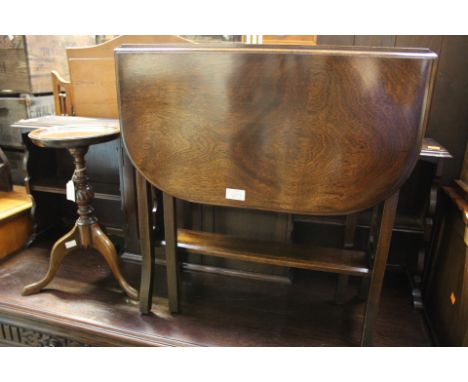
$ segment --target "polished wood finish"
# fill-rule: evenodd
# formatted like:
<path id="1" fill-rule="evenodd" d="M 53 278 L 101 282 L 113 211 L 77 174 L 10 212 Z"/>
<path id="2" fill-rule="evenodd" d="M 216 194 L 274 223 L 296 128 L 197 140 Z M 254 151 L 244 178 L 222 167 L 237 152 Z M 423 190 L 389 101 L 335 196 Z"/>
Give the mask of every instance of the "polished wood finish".
<path id="1" fill-rule="evenodd" d="M 365 252 L 313 246 L 249 239 L 221 234 L 179 229 L 177 233 L 177 247 L 182 252 L 237 259 L 243 261 L 249 261 L 273 265 L 321 271 L 358 276 L 365 276 L 369 274 Z"/>
<path id="2" fill-rule="evenodd" d="M 18 186 L 14 186 L 11 192 L 0 191 L 0 259 L 22 248 L 26 243 L 31 231 L 32 226 L 31 215 L 31 210 L 33 206 L 31 198 L 27 193 L 24 187 Z"/>
<path id="3" fill-rule="evenodd" d="M 468 138 L 468 129 L 465 128 L 468 122 L 466 113 L 464 113 L 465 106 L 468 102 L 468 96 L 465 91 L 468 78 L 468 73 L 465 69 L 468 62 L 468 37 L 452 35 L 407 35 L 385 36 L 331 35 L 333 36 L 317 35 L 317 45 L 362 46 L 385 46 L 399 48 L 427 48 L 439 55 L 432 105 L 428 120 L 427 135 L 435 139 L 446 147 L 454 157 L 451 165 L 446 167 L 441 180 L 446 184 L 457 177 L 464 153 L 465 143 Z M 401 201 L 405 198 L 405 194 L 401 194 Z"/>
<path id="4" fill-rule="evenodd" d="M 309 271 L 298 271 L 293 284 L 280 283 L 188 270 L 182 271 L 181 301 L 184 314 L 170 315 L 165 300 L 165 267 L 156 266 L 155 304 L 150 315 L 135 314 L 136 306 L 128 303 L 126 295 L 122 293 L 103 259 L 78 250 L 67 257 L 47 291 L 26 298 L 21 296 L 22 284 L 28 280 L 41 277 L 48 268 L 49 242 L 40 242 L 34 246 L 0 262 L 0 343 L 12 346 L 76 346 L 76 343 L 100 346 L 332 346 L 356 346 L 359 342 L 364 303 L 353 299 L 346 305 L 333 304 L 334 275 Z M 390 271 L 385 277 L 374 342 L 375 346 L 431 346 L 430 340 L 426 332 L 421 312 L 412 309 L 408 283 L 404 274 Z M 124 263 L 122 269 L 130 283 L 137 285 L 139 279 L 140 264 Z M 354 295 L 358 287 L 355 279 L 351 279 L 347 295 Z"/>
<path id="5" fill-rule="evenodd" d="M 439 190 L 444 167 L 447 162 L 452 156 L 445 147 L 433 139 L 426 137 L 423 142 L 418 163 L 413 173 L 400 192 L 400 201 L 393 231 L 413 234 L 422 236 L 414 255 L 405 256 L 397 260 L 393 259 L 392 266 L 403 266 L 407 268 L 411 283 L 413 298 L 413 306 L 418 309 L 423 309 L 423 303 L 421 290 L 424 283 L 425 271 L 433 244 L 433 227 L 436 216 L 436 209 Z M 312 223 L 312 224 L 344 226 L 345 230 L 345 247 L 348 240 L 346 238 L 352 231 L 357 229 L 361 231 L 370 229 L 371 238 L 376 237 L 374 232 L 376 225 L 375 214 L 369 211 L 354 214 L 343 217 L 322 217 L 299 215 L 292 216 L 295 224 Z M 346 282 L 341 275 L 337 287 L 337 302 L 341 301 L 341 296 L 346 285 Z M 427 180 L 427 174 L 431 174 Z M 302 235 L 307 234 L 303 230 Z"/>
<path id="6" fill-rule="evenodd" d="M 136 190 L 138 205 L 138 216 L 140 239 L 140 247 L 142 255 L 142 267 L 148 271 L 143 273 L 142 274 L 140 285 L 139 302 L 140 304 L 140 312 L 147 314 L 151 311 L 151 303 L 153 286 L 154 266 L 154 237 L 152 217 L 150 212 L 151 210 L 152 202 L 150 186 L 146 181 L 146 180 L 138 171 L 135 173 L 136 177 Z"/>
<path id="7" fill-rule="evenodd" d="M 169 303 L 170 312 L 179 311 L 177 252 L 177 244 L 186 241 L 194 252 L 246 261 L 348 274 L 368 274 L 364 254 L 354 251 L 322 249 L 316 252 L 291 246 L 217 237 L 212 234 L 177 231 L 174 197 L 198 203 L 292 213 L 324 215 L 343 215 L 369 208 L 385 200 L 372 269 L 361 345 L 371 345 L 398 198 L 398 189 L 410 174 L 419 155 L 426 122 L 436 55 L 426 50 L 394 50 L 324 49 L 246 46 L 175 46 L 122 47 L 116 50 L 123 140 L 129 156 L 142 175 L 163 192 Z M 351 216 L 344 246 L 350 246 L 355 224 Z M 149 269 L 142 269 L 142 277 L 147 278 Z M 376 70 L 375 76 L 368 77 L 371 70 Z"/>
<path id="8" fill-rule="evenodd" d="M 91 47 L 75 47 L 66 51 L 71 81 L 67 81 L 57 73 L 52 73 L 54 87 L 55 113 L 59 115 L 71 115 L 83 117 L 118 118 L 115 72 L 114 49 L 122 44 L 161 43 L 186 43 L 190 41 L 179 36 L 162 35 L 148 36 L 128 35 L 130 36 L 119 36 L 99 45 Z M 101 209 L 100 219 L 105 225 L 108 231 L 112 231 L 119 238 L 124 240 L 124 251 L 132 253 L 140 253 L 135 178 L 134 169 L 121 146 L 120 139 L 105 144 L 91 147 L 86 157 L 92 171 L 90 175 L 96 188 L 96 200 L 95 207 Z M 45 179 L 35 179 L 33 190 L 39 192 L 64 193 L 64 180 L 54 175 Z"/>
<path id="9" fill-rule="evenodd" d="M 117 121 L 104 119 L 103 120 L 73 117 L 63 117 L 56 123 L 57 117 L 46 118 L 47 121 L 51 121 L 49 126 L 33 130 L 28 135 L 32 142 L 38 146 L 42 147 L 59 148 L 80 148 L 95 144 L 102 143 L 116 139 L 120 134 L 120 129 Z"/>
<path id="10" fill-rule="evenodd" d="M 170 311 L 175 313 L 179 311 L 179 268 L 177 258 L 177 247 L 179 239 L 177 228 L 175 205 L 175 201 L 174 198 L 166 193 L 163 193 L 164 221 L 165 243 L 166 264 L 167 276 L 168 293 L 169 307 Z M 195 238 L 195 242 L 190 242 L 190 239 L 194 239 L 193 237 L 185 237 L 189 242 L 189 247 L 191 245 L 197 246 Z M 202 244 L 200 249 L 207 244 Z M 195 252 L 200 253 L 197 249 Z M 210 254 L 214 254 L 211 251 Z"/>
<path id="11" fill-rule="evenodd" d="M 65 133 L 70 138 L 78 132 L 82 133 L 86 130 L 93 129 L 94 135 L 97 131 L 96 126 L 105 127 L 111 138 L 119 135 L 119 121 L 115 119 L 107 119 L 52 115 L 37 118 L 23 119 L 15 122 L 13 127 L 23 135 L 24 143 L 28 157 L 24 164 L 24 174 L 26 186 L 37 202 L 34 215 L 35 227 L 33 234 L 33 239 L 47 230 L 53 228 L 58 228 L 62 223 L 67 230 L 72 227 L 76 219 L 75 209 L 72 203 L 66 200 L 62 195 L 66 194 L 66 184 L 74 170 L 74 164 L 72 158 L 66 150 L 58 148 L 57 139 L 50 139 L 53 149 L 45 150 L 34 145 L 28 135 L 32 131 L 47 127 L 55 126 L 56 132 Z M 113 238 L 124 236 L 123 223 L 124 217 L 120 207 L 121 203 L 121 191 L 119 187 L 119 162 L 120 156 L 115 153 L 120 147 L 120 138 L 98 145 L 92 145 L 87 154 L 88 172 L 93 184 L 95 201 L 94 206 L 98 212 L 100 222 Z M 67 145 L 80 145 L 80 139 L 74 138 Z"/>
<path id="12" fill-rule="evenodd" d="M 88 150 L 89 145 L 105 142 L 115 139 L 119 134 L 118 126 L 105 124 L 106 119 L 101 126 L 92 120 L 91 124 L 82 123 L 76 125 L 72 123 L 55 125 L 34 130 L 28 135 L 37 146 L 55 148 L 67 148 L 74 160 L 75 170 L 72 180 L 75 186 L 74 192 L 79 216 L 74 227 L 54 244 L 51 252 L 50 265 L 46 275 L 39 281 L 24 287 L 23 296 L 37 293 L 51 282 L 66 255 L 79 248 L 94 249 L 104 257 L 120 286 L 131 299 L 138 299 L 138 292 L 127 283 L 119 269 L 117 253 L 113 244 L 99 225 L 91 203 L 94 197 L 94 191 L 89 181 L 84 157 Z M 73 120 L 77 118 L 61 117 L 65 120 Z"/>
<path id="13" fill-rule="evenodd" d="M 468 96 L 465 91 L 468 80 L 468 73 L 465 69 L 468 62 L 468 36 L 442 36 L 438 35 L 422 36 L 397 36 L 396 47 L 426 47 L 439 54 L 438 65 L 431 109 L 428 120 L 427 135 L 435 139 L 448 149 L 453 156 L 449 166 L 445 168 L 441 178 L 443 184 L 447 184 L 450 180 L 457 178 L 463 157 L 466 142 L 468 138 L 468 131 L 466 127 L 468 119 L 464 112 L 465 106 L 468 102 Z"/>
<path id="14" fill-rule="evenodd" d="M 357 223 L 358 214 L 354 213 L 346 216 L 344 239 L 343 244 L 345 248 L 353 248 L 355 244 L 355 238 Z M 335 301 L 339 304 L 344 303 L 346 294 L 346 290 L 348 286 L 349 280 L 349 275 L 343 274 L 339 274 L 338 278 Z"/>
<path id="15" fill-rule="evenodd" d="M 398 191 L 384 203 L 378 237 L 376 244 L 375 254 L 370 281 L 369 290 L 369 294 L 367 299 L 361 343 L 362 346 L 367 346 L 371 344 L 374 332 L 374 327 L 378 312 L 380 297 L 390 244 L 398 200 Z"/>
<path id="16" fill-rule="evenodd" d="M 127 149 L 134 164 L 145 173 L 151 183 L 166 193 L 191 202 L 286 212 L 322 215 L 345 214 L 368 208 L 390 196 L 406 180 L 416 163 L 422 141 L 434 54 L 424 51 L 393 52 L 351 50 L 331 51 L 316 49 L 243 48 L 174 46 L 169 51 L 162 48 L 117 48 L 123 135 Z M 245 202 L 226 199 L 226 188 L 245 190 Z M 346 160 L 337 161 L 344 151 L 347 156 Z M 368 77 L 372 70 L 379 71 L 372 78 Z M 305 107 L 298 107 L 303 100 L 307 100 Z"/>

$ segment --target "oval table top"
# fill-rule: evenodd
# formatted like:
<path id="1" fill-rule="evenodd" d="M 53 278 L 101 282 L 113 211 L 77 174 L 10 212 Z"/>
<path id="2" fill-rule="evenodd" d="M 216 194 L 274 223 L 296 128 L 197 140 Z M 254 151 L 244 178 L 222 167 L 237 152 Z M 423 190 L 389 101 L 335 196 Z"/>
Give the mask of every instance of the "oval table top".
<path id="1" fill-rule="evenodd" d="M 402 49 L 295 47 L 196 44 L 184 45 L 125 46 L 116 49 L 116 64 L 119 87 L 122 139 L 130 159 L 138 171 L 154 186 L 173 197 L 195 203 L 297 214 L 324 215 L 345 215 L 370 208 L 392 196 L 410 175 L 419 157 L 426 124 L 435 67 L 436 55 L 428 50 Z"/>

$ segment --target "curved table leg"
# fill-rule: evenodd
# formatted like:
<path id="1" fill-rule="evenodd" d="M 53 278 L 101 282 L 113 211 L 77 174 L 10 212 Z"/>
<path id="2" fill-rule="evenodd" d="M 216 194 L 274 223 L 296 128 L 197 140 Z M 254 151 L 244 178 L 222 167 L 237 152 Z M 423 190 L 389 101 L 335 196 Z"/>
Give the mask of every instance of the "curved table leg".
<path id="1" fill-rule="evenodd" d="M 80 238 L 77 224 L 72 229 L 55 243 L 51 251 L 49 266 L 49 269 L 43 279 L 35 283 L 29 285 L 24 288 L 22 294 L 24 296 L 37 293 L 48 284 L 52 281 L 61 263 L 67 254 L 80 246 Z"/>
<path id="2" fill-rule="evenodd" d="M 90 228 L 92 237 L 92 241 L 91 246 L 95 249 L 104 257 L 117 281 L 128 297 L 134 300 L 138 300 L 138 292 L 132 287 L 127 283 L 120 271 L 118 264 L 118 259 L 116 251 L 114 245 L 106 235 L 98 224 L 94 222 Z"/>

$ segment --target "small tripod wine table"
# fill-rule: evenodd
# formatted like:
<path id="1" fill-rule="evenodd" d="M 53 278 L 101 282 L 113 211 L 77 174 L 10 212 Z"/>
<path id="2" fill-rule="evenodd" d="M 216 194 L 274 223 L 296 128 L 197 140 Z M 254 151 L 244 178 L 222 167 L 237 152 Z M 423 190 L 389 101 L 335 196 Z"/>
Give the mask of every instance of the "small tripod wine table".
<path id="1" fill-rule="evenodd" d="M 120 272 L 116 250 L 113 244 L 101 228 L 95 215 L 91 203 L 94 196 L 94 192 L 87 175 L 84 157 L 90 145 L 106 142 L 118 138 L 120 131 L 117 124 L 82 124 L 45 127 L 32 131 L 29 136 L 33 143 L 40 147 L 59 148 L 66 148 L 74 158 L 75 170 L 72 178 L 75 188 L 74 194 L 79 216 L 72 230 L 56 241 L 51 251 L 49 269 L 43 279 L 24 288 L 23 295 L 30 295 L 38 292 L 51 282 L 65 256 L 72 251 L 78 249 L 95 249 L 104 257 L 120 286 L 131 299 L 138 300 L 138 292 L 128 284 Z"/>

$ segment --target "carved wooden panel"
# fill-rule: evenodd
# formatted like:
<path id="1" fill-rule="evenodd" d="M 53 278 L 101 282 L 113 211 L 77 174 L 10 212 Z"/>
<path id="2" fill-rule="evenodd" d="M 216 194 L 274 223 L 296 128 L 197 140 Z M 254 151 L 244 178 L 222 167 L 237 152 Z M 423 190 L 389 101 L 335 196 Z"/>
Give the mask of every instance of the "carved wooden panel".
<path id="1" fill-rule="evenodd" d="M 11 325 L 6 323 L 0 322 L 0 343 L 11 345 L 37 347 L 68 347 L 89 346 L 89 345 L 75 340 L 34 330 L 16 325 Z"/>

